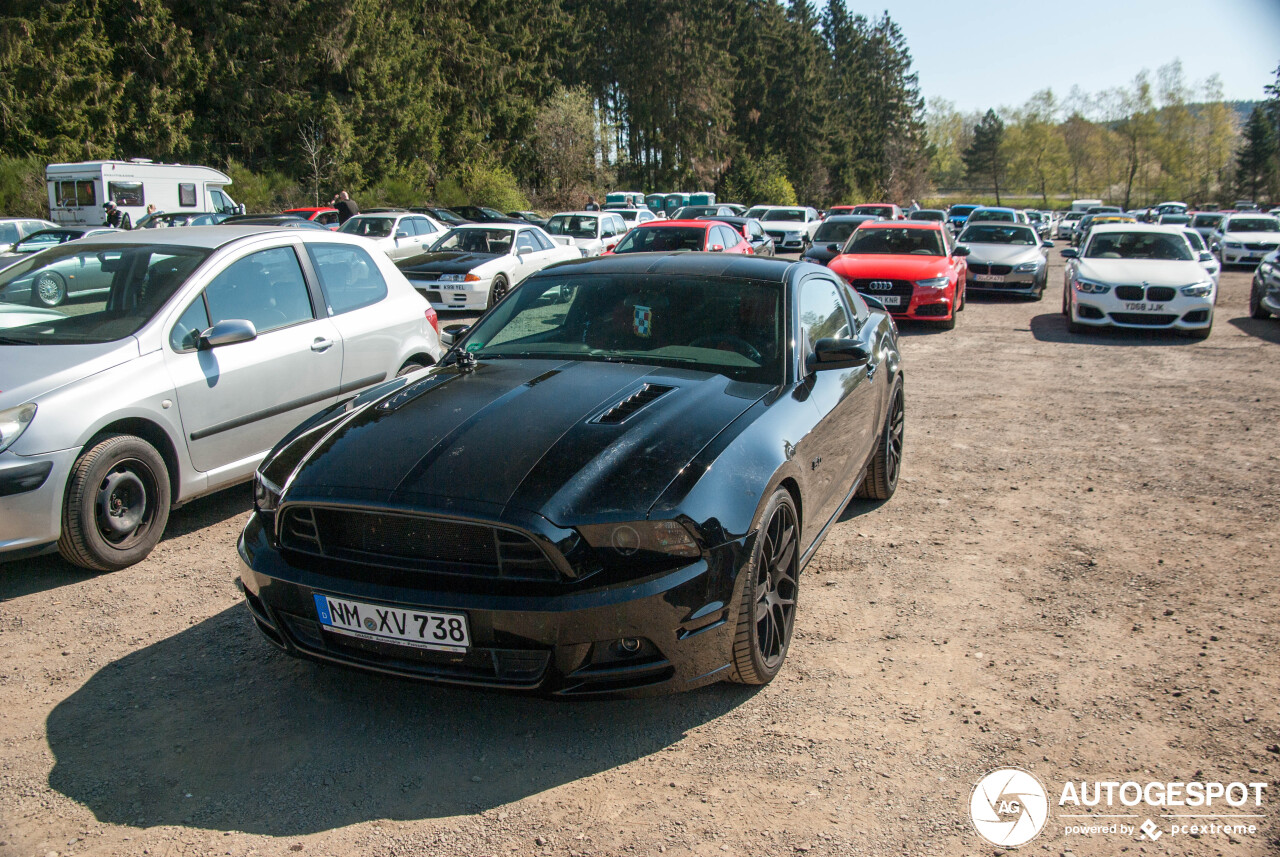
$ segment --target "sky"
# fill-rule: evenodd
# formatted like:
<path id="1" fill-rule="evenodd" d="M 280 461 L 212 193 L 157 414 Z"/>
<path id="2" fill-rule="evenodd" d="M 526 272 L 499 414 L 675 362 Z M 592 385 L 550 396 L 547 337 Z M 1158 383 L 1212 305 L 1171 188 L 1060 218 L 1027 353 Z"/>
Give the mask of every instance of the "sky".
<path id="1" fill-rule="evenodd" d="M 1127 84 L 1144 68 L 1152 72 L 1178 58 L 1188 83 L 1197 84 L 1215 73 L 1221 78 L 1226 100 L 1262 100 L 1280 62 L 1280 0 L 1026 0 L 848 0 L 850 11 L 874 18 L 886 11 L 903 29 L 925 99 L 944 98 L 966 113 L 994 107 L 1023 105 L 1034 92 L 1050 87 L 1060 99 L 1076 84 L 1089 93 Z"/>

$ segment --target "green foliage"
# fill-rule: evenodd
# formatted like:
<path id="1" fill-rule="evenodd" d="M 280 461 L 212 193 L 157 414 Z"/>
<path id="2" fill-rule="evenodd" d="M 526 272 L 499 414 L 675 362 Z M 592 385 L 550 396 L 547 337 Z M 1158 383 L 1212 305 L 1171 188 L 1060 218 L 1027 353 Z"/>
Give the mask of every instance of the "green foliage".
<path id="1" fill-rule="evenodd" d="M 1008 162 L 1008 153 L 1004 148 L 1005 124 L 993 110 L 989 109 L 974 129 L 972 142 L 962 155 L 969 177 L 985 182 L 989 179 L 994 189 L 998 206 L 1000 199 L 1000 184 L 1006 173 Z"/>
<path id="2" fill-rule="evenodd" d="M 36 157 L 18 158 L 0 156 L 0 212 L 7 216 L 48 218 L 48 194 L 44 177 L 44 162 Z"/>
<path id="3" fill-rule="evenodd" d="M 1237 187 L 1240 194 L 1252 200 L 1278 197 L 1277 187 L 1280 183 L 1280 169 L 1277 165 L 1277 155 L 1280 151 L 1276 130 L 1264 106 L 1259 104 L 1252 113 L 1244 131 L 1243 143 L 1237 155 Z"/>
<path id="4" fill-rule="evenodd" d="M 723 178 L 721 197 L 747 205 L 764 204 L 793 205 L 798 203 L 796 191 L 787 176 L 785 160 L 778 154 L 770 154 L 757 158 L 744 154 L 735 159 Z"/>
<path id="5" fill-rule="evenodd" d="M 529 205 L 528 198 L 521 192 L 512 171 L 496 164 L 479 162 L 465 165 L 444 178 L 437 186 L 435 196 L 441 205 L 448 206 L 468 204 L 488 206 L 503 211 L 528 209 Z"/>
<path id="6" fill-rule="evenodd" d="M 276 170 L 252 171 L 233 159 L 227 163 L 226 171 L 233 181 L 231 192 L 236 201 L 245 205 L 247 212 L 254 213 L 278 212 L 287 208 L 309 206 L 314 203 L 290 177 Z"/>

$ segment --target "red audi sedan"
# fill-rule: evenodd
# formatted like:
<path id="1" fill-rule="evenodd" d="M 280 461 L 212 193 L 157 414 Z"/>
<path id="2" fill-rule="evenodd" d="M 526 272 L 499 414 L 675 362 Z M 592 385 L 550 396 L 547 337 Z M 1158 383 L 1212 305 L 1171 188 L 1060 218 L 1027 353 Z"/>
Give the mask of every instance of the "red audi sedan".
<path id="1" fill-rule="evenodd" d="M 894 318 L 935 322 L 944 329 L 954 329 L 957 313 L 964 308 L 968 248 L 955 245 L 941 222 L 912 222 L 874 221 L 865 223 L 851 235 L 841 252 L 828 265 L 860 293 L 875 298 L 886 307 Z"/>
<path id="2" fill-rule="evenodd" d="M 667 252 L 681 250 L 752 254 L 752 246 L 741 233 L 724 223 L 718 221 L 686 220 L 661 220 L 647 222 L 632 228 L 614 248 L 613 253 L 648 252 Z"/>

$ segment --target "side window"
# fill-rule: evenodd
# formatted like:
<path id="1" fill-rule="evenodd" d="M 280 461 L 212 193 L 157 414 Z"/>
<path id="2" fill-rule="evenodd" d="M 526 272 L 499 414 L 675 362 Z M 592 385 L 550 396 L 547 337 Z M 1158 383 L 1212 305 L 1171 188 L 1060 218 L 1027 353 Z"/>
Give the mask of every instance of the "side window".
<path id="1" fill-rule="evenodd" d="M 343 245 L 313 244 L 307 243 L 306 248 L 314 267 L 327 303 L 328 314 L 332 316 L 375 304 L 387 297 L 388 287 L 375 262 L 363 248 Z"/>
<path id="2" fill-rule="evenodd" d="M 214 212 L 229 214 L 233 213 L 233 206 L 228 198 L 219 190 L 215 188 L 209 188 L 209 194 Z"/>
<path id="3" fill-rule="evenodd" d="M 146 205 L 143 185 L 139 182 L 109 182 L 108 187 L 108 199 L 120 206 L 142 206 Z"/>
<path id="4" fill-rule="evenodd" d="M 539 231 L 535 230 L 529 230 L 529 234 L 531 235 L 542 250 L 552 250 L 556 245 Z"/>
<path id="5" fill-rule="evenodd" d="M 437 231 L 430 221 L 424 217 L 416 217 L 412 219 L 417 227 L 417 234 L 422 235 L 430 235 Z"/>
<path id="6" fill-rule="evenodd" d="M 799 311 L 800 325 L 804 340 L 804 353 L 808 353 L 819 339 L 847 337 L 851 335 L 851 324 L 845 307 L 835 283 L 823 277 L 813 277 L 802 283 L 801 300 Z"/>
<path id="7" fill-rule="evenodd" d="M 844 296 L 847 304 L 851 308 L 859 329 L 869 316 L 870 312 L 869 308 L 858 292 L 845 284 L 842 290 Z"/>
<path id="8" fill-rule="evenodd" d="M 336 224 L 338 220 L 338 215 L 334 212 L 322 212 L 315 218 L 316 222 L 327 227 Z"/>
<path id="9" fill-rule="evenodd" d="M 534 239 L 533 234 L 530 230 L 521 230 L 518 236 L 516 244 L 518 251 L 522 249 L 535 252 L 541 249 Z"/>
<path id="10" fill-rule="evenodd" d="M 738 243 L 733 240 L 729 232 L 725 227 L 718 226 L 714 228 L 711 243 L 719 245 L 726 250 Z"/>
<path id="11" fill-rule="evenodd" d="M 232 319 L 247 319 L 253 323 L 259 334 L 292 325 L 313 318 L 309 295 L 296 254 L 290 246 L 256 252 L 234 262 L 214 278 L 204 292 L 211 323 Z"/>
<path id="12" fill-rule="evenodd" d="M 196 183 L 179 183 L 178 187 L 179 207 L 195 207 L 197 204 Z"/>
<path id="13" fill-rule="evenodd" d="M 193 304 L 184 312 L 171 332 L 169 340 L 171 347 L 177 352 L 191 351 L 197 348 L 199 334 L 210 327 L 208 315 L 203 294 L 201 294 Z"/>

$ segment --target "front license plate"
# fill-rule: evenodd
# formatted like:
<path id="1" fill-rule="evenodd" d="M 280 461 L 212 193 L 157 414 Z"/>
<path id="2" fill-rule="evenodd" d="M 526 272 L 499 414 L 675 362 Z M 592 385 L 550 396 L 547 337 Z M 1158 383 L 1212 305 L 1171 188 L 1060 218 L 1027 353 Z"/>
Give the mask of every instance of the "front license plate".
<path id="1" fill-rule="evenodd" d="M 1164 304 L 1157 303 L 1137 302 L 1125 304 L 1125 310 L 1133 312 L 1164 312 Z"/>
<path id="2" fill-rule="evenodd" d="M 987 274 L 975 274 L 974 279 L 979 282 L 1002 283 L 1005 279 L 1003 275 Z"/>
<path id="3" fill-rule="evenodd" d="M 882 296 L 873 294 L 872 297 L 874 297 L 887 307 L 901 305 L 901 296 L 887 295 Z"/>
<path id="4" fill-rule="evenodd" d="M 316 593 L 314 597 L 319 621 L 331 631 L 355 637 L 425 649 L 447 651 L 465 651 L 470 644 L 466 614 L 426 610 L 412 610 L 362 603 Z"/>

